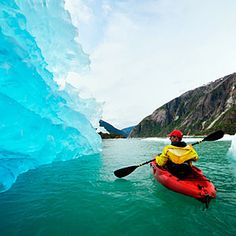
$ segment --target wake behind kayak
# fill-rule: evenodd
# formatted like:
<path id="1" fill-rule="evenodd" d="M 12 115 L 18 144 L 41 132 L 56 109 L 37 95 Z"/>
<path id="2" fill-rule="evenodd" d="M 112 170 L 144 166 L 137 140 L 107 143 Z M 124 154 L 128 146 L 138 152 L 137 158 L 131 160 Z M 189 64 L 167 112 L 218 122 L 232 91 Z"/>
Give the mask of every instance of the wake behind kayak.
<path id="1" fill-rule="evenodd" d="M 157 181 L 167 188 L 178 193 L 180 193 L 194 198 L 206 204 L 207 209 L 211 200 L 212 199 L 216 198 L 216 189 L 212 182 L 206 177 L 204 176 L 202 171 L 198 168 L 196 166 L 192 166 L 192 170 L 190 174 L 189 174 L 184 178 L 179 178 L 176 176 L 172 174 L 166 169 L 162 167 L 158 166 L 157 166 L 155 161 L 152 161 L 150 164 L 152 168 L 154 177 L 155 177 Z"/>

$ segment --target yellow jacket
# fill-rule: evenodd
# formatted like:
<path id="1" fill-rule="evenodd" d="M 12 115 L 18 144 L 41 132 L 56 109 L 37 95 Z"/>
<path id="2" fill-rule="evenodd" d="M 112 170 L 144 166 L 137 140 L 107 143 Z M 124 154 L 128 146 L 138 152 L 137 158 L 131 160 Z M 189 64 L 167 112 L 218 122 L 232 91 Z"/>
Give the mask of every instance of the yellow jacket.
<path id="1" fill-rule="evenodd" d="M 179 147 L 171 145 L 167 145 L 163 150 L 161 155 L 160 156 L 156 156 L 156 163 L 160 166 L 164 166 L 167 162 L 169 160 L 176 164 L 181 164 L 187 161 L 193 160 L 194 161 L 198 160 L 198 155 L 192 146 L 193 145 L 188 145 L 184 147 Z"/>

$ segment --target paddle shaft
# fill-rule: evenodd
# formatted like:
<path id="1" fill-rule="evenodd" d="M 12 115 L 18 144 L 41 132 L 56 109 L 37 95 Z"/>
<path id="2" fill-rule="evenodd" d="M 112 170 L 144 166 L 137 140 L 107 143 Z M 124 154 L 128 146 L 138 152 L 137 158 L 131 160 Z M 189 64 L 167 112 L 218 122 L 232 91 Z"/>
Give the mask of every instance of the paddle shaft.
<path id="1" fill-rule="evenodd" d="M 138 167 L 145 165 L 155 160 L 155 157 L 154 159 L 147 161 L 138 165 Z"/>

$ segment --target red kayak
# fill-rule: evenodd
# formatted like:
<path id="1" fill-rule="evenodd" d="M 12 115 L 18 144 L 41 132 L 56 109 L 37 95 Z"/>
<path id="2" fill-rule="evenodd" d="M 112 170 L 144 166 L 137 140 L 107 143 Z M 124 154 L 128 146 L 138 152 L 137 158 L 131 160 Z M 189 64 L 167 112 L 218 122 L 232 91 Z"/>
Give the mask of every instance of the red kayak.
<path id="1" fill-rule="evenodd" d="M 204 203 L 206 203 L 207 208 L 211 199 L 216 198 L 216 189 L 212 182 L 204 176 L 202 171 L 198 168 L 192 165 L 192 169 L 191 173 L 184 178 L 179 178 L 170 173 L 167 169 L 163 168 L 164 167 L 157 166 L 155 161 L 154 161 L 150 163 L 150 164 L 153 170 L 153 174 L 159 183 L 160 183 L 167 188 L 171 190 L 197 199 Z"/>

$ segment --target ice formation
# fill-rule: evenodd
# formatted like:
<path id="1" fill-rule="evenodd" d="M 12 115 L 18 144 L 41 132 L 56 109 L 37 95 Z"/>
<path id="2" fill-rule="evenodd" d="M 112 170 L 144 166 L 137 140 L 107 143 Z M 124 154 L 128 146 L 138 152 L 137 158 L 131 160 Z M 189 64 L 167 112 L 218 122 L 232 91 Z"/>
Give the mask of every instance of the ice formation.
<path id="1" fill-rule="evenodd" d="M 84 53 L 80 45 L 74 41 L 77 31 L 71 22 L 70 15 L 64 8 L 64 0 L 22 0 L 0 0 L 0 107 L 0 192 L 9 189 L 15 181 L 18 175 L 32 168 L 55 161 L 72 159 L 84 155 L 88 155 L 100 152 L 101 148 L 101 140 L 91 123 L 99 119 L 100 111 L 99 106 L 94 99 L 81 99 L 75 89 L 67 84 L 64 89 L 60 90 L 57 81 L 64 79 L 69 72 L 74 71 L 79 72 L 88 68 L 90 62 L 88 55 Z"/>

